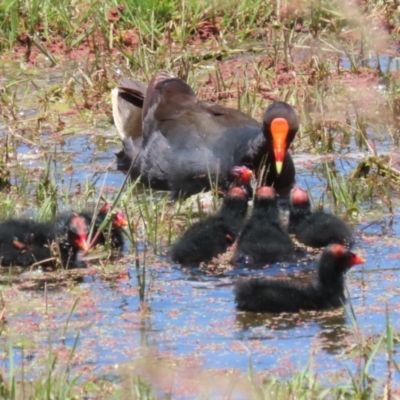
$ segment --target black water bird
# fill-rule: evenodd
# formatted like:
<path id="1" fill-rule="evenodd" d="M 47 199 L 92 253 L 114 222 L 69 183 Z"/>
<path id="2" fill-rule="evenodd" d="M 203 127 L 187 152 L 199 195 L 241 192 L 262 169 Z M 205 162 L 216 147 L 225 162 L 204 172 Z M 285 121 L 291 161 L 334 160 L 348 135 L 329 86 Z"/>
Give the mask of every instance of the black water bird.
<path id="1" fill-rule="evenodd" d="M 284 279 L 261 278 L 241 279 L 235 283 L 234 292 L 236 305 L 238 310 L 256 312 L 266 312 L 277 313 L 288 312 L 294 313 L 303 310 L 325 310 L 340 307 L 346 300 L 344 292 L 345 274 L 352 266 L 364 263 L 364 259 L 339 244 L 332 244 L 323 251 L 318 263 L 317 277 L 309 284 L 300 283 L 295 277 L 288 280 Z"/>
<path id="2" fill-rule="evenodd" d="M 99 244 L 103 246 L 106 242 L 106 237 L 105 233 L 109 232 L 110 243 L 112 248 L 119 249 L 123 248 L 124 244 L 124 237 L 123 228 L 127 226 L 128 223 L 123 213 L 117 209 L 112 209 L 112 205 L 106 202 L 100 209 L 96 215 L 92 212 L 85 211 L 80 213 L 86 220 L 87 224 L 91 227 L 92 235 L 91 234 L 92 239 L 87 251 Z M 102 226 L 107 216 L 110 220 L 110 226 Z"/>
<path id="3" fill-rule="evenodd" d="M 4 221 L 0 223 L 0 264 L 3 266 L 15 266 L 28 267 L 35 264 L 54 267 L 59 255 L 61 264 L 65 267 L 81 266 L 78 257 L 79 251 L 87 251 L 87 245 L 88 225 L 83 217 L 75 213 L 56 220 L 50 222 L 38 222 L 27 219 L 12 219 Z"/>
<path id="4" fill-rule="evenodd" d="M 309 197 L 307 192 L 299 188 L 293 188 L 290 195 L 288 232 L 293 233 L 299 242 L 308 246 L 317 248 L 327 246 L 334 243 L 345 245 L 350 247 L 354 244 L 354 240 L 352 232 L 348 225 L 338 217 L 332 214 L 325 213 L 324 211 L 312 211 Z"/>
<path id="5" fill-rule="evenodd" d="M 241 229 L 245 219 L 248 205 L 248 194 L 243 188 L 235 187 L 230 189 L 226 196 L 224 197 L 222 206 L 217 213 L 193 224 L 172 247 L 171 252 L 171 259 L 176 262 L 186 265 L 193 265 L 210 261 L 215 257 L 225 252 L 229 246 L 233 244 Z"/>
<path id="6" fill-rule="evenodd" d="M 264 114 L 262 124 L 238 110 L 199 100 L 191 88 L 184 81 L 174 78 L 166 71 L 159 71 L 151 80 L 146 91 L 135 82 L 124 79 L 120 86 L 113 90 L 113 116 L 125 150 L 118 154 L 120 164 L 130 167 L 131 176 L 135 179 L 140 176 L 143 183 L 160 190 L 170 190 L 172 198 L 185 197 L 209 189 L 217 182 L 223 186 L 230 180 L 229 171 L 236 165 L 245 165 L 256 172 L 264 165 L 267 176 L 266 185 L 273 185 L 280 195 L 287 195 L 295 181 L 295 168 L 288 149 L 295 136 L 299 126 L 296 114 L 292 107 L 284 102 L 275 102 L 268 106 Z M 142 106 L 142 126 L 138 123 Z"/>
<path id="7" fill-rule="evenodd" d="M 258 189 L 254 201 L 254 205 L 252 213 L 245 225 L 238 239 L 238 243 L 235 258 L 236 263 L 242 263 L 248 265 L 273 263 L 281 261 L 287 261 L 291 260 L 294 252 L 294 245 L 290 237 L 281 224 L 279 215 L 279 211 L 276 194 L 273 188 L 266 186 Z"/>

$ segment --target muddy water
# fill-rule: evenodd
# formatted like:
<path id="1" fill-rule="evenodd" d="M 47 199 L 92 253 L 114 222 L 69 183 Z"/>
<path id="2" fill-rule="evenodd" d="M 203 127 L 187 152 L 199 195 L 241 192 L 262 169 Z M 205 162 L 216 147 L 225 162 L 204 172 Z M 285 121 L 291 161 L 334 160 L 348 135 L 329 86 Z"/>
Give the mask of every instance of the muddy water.
<path id="1" fill-rule="evenodd" d="M 222 371 L 247 371 L 250 359 L 256 372 L 267 371 L 271 375 L 288 378 L 311 362 L 323 383 L 350 382 L 348 370 L 355 374 L 360 365 L 360 353 L 355 336 L 350 307 L 332 312 L 281 316 L 256 316 L 235 311 L 231 284 L 236 276 L 249 273 L 268 276 L 301 271 L 307 276 L 312 274 L 316 256 L 311 254 L 309 261 L 295 265 L 283 264 L 256 271 L 232 271 L 223 276 L 211 277 L 197 270 L 186 270 L 172 264 L 164 257 L 148 262 L 148 275 L 153 277 L 148 314 L 138 313 L 139 300 L 135 266 L 132 261 L 116 260 L 115 265 L 127 263 L 128 272 L 109 282 L 94 274 L 66 287 L 48 291 L 47 298 L 42 290 L 21 290 L 15 286 L 4 286 L 2 292 L 7 308 L 7 323 L 0 338 L 2 351 L 1 363 L 6 372 L 10 367 L 10 356 L 17 371 L 24 369 L 25 376 L 34 377 L 44 372 L 49 351 L 58 356 L 60 366 L 68 360 L 69 350 L 77 343 L 71 373 L 80 375 L 82 380 L 92 376 L 114 381 L 140 373 L 163 392 L 168 385 L 159 377 L 174 372 L 175 389 L 181 381 L 200 376 L 204 368 L 218 374 Z M 347 285 L 358 326 L 365 336 L 376 338 L 384 332 L 386 323 L 385 310 L 389 310 L 390 320 L 396 332 L 400 328 L 399 285 L 400 205 L 392 195 L 395 209 L 394 215 L 389 214 L 377 198 L 362 206 L 362 215 L 354 226 L 357 236 L 357 251 L 367 259 L 366 265 L 356 267 L 348 274 Z M 67 164 L 72 166 L 60 184 L 70 187 L 89 181 L 99 188 L 105 183 L 112 193 L 118 190 L 125 177 L 115 169 L 113 152 L 118 150 L 114 128 L 84 128 L 77 134 L 65 136 L 63 145 L 56 141 L 48 147 L 59 155 L 52 164 L 54 176 L 60 175 Z M 322 157 L 309 154 L 294 154 L 299 183 L 304 188 L 310 188 L 317 201 L 326 190 L 327 182 L 325 171 L 334 164 L 339 173 L 348 174 L 364 154 L 353 143 L 351 150 L 338 148 L 335 157 Z M 44 150 L 24 144 L 18 148 L 18 165 L 24 169 L 44 168 L 43 157 L 33 157 Z M 369 372 L 381 380 L 386 374 L 386 359 L 384 351 L 376 353 Z M 390 141 L 385 134 L 375 140 L 381 151 L 389 150 Z M 69 312 L 77 299 L 77 304 L 63 336 Z M 209 380 L 206 384 L 214 388 L 216 382 Z M 51 139 L 43 135 L 41 144 Z"/>

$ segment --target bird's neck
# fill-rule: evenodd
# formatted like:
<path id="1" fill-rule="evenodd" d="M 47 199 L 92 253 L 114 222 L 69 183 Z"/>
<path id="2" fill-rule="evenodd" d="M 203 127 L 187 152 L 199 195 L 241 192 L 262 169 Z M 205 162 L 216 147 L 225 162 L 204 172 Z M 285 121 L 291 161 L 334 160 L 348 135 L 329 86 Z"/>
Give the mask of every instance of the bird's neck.
<path id="1" fill-rule="evenodd" d="M 253 215 L 258 215 L 261 217 L 267 218 L 270 222 L 275 222 L 280 220 L 279 215 L 279 209 L 277 204 L 275 203 L 271 203 L 268 201 L 264 200 L 255 204 Z"/>
<path id="2" fill-rule="evenodd" d="M 247 201 L 242 199 L 238 199 L 232 198 L 230 199 L 226 199 L 225 202 L 222 207 L 218 214 L 222 217 L 225 218 L 233 219 L 238 218 L 244 218 L 246 214 L 247 210 Z"/>
<path id="3" fill-rule="evenodd" d="M 247 141 L 246 145 L 242 147 L 246 149 L 246 153 L 240 156 L 243 163 L 251 165 L 253 170 L 253 168 L 259 170 L 265 165 L 266 170 L 270 170 L 273 169 L 276 173 L 274 164 L 275 159 L 272 147 L 270 142 L 266 139 L 264 135 L 260 133 L 254 136 L 254 137 Z"/>
<path id="4" fill-rule="evenodd" d="M 310 208 L 308 207 L 301 208 L 297 207 L 290 206 L 289 215 L 288 228 L 288 232 L 293 234 L 296 230 L 297 226 L 309 217 L 312 213 Z"/>
<path id="5" fill-rule="evenodd" d="M 341 271 L 338 271 L 338 266 L 330 263 L 325 263 L 324 267 L 318 269 L 318 273 L 317 286 L 322 292 L 340 294 L 344 299 L 344 291 L 345 273 Z"/>

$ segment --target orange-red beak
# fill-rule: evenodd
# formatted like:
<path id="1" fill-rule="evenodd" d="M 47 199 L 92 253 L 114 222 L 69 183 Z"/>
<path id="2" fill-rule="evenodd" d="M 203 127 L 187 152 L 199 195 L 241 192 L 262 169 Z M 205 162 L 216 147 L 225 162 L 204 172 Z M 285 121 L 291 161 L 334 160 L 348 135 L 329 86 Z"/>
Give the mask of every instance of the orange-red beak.
<path id="1" fill-rule="evenodd" d="M 76 247 L 77 247 L 86 252 L 88 249 L 87 239 L 87 235 L 85 234 L 77 234 L 79 235 L 75 235 L 74 240 Z"/>
<path id="2" fill-rule="evenodd" d="M 352 267 L 354 265 L 363 264 L 365 263 L 365 259 L 364 258 L 353 253 L 351 255 L 351 263 Z"/>
<path id="3" fill-rule="evenodd" d="M 118 211 L 113 218 L 112 223 L 113 227 L 115 228 L 119 228 L 124 227 L 128 225 L 128 221 L 126 219 L 124 215 L 121 211 Z"/>
<path id="4" fill-rule="evenodd" d="M 248 168 L 244 166 L 236 166 L 231 169 L 230 173 L 235 177 L 236 183 L 239 186 L 246 185 L 250 184 L 253 176 L 253 172 Z"/>
<path id="5" fill-rule="evenodd" d="M 270 127 L 272 138 L 272 144 L 275 157 L 276 169 L 277 173 L 280 174 L 282 170 L 284 158 L 287 150 L 287 142 L 289 131 L 289 125 L 288 121 L 284 118 L 276 118 L 272 120 Z"/>

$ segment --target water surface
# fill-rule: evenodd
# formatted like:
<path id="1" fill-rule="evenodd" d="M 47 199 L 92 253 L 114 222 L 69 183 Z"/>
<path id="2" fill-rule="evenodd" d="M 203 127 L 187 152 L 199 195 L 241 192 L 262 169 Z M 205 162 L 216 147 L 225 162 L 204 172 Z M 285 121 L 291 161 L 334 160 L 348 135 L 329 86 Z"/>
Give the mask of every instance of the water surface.
<path id="1" fill-rule="evenodd" d="M 6 372 L 10 367 L 10 356 L 18 371 L 24 370 L 25 376 L 34 377 L 42 374 L 49 351 L 57 355 L 61 366 L 68 358 L 69 350 L 77 343 L 71 371 L 83 380 L 93 376 L 117 382 L 131 369 L 142 374 L 156 385 L 162 394 L 164 387 L 159 375 L 180 369 L 222 371 L 248 371 L 250 359 L 256 372 L 267 371 L 271 375 L 288 378 L 311 362 L 323 382 L 333 384 L 341 374 L 349 381 L 348 370 L 355 374 L 359 366 L 360 358 L 350 306 L 331 312 L 315 312 L 278 316 L 271 315 L 257 316 L 235 311 L 231 284 L 240 275 L 254 274 L 268 276 L 301 272 L 308 277 L 313 274 L 317 254 L 310 255 L 308 260 L 298 264 L 275 265 L 256 271 L 234 270 L 220 276 L 210 276 L 197 269 L 189 270 L 170 263 L 165 255 L 148 257 L 142 251 L 140 257 L 147 259 L 147 275 L 152 278 L 148 313 L 140 313 L 136 271 L 131 249 L 127 246 L 124 257 L 113 262 L 125 271 L 111 281 L 95 273 L 73 283 L 50 290 L 22 290 L 18 285 L 4 285 L 2 291 L 7 310 L 7 323 L 0 338 L 2 353 L 0 361 Z M 361 213 L 354 221 L 357 242 L 355 251 L 366 258 L 366 264 L 356 267 L 348 274 L 347 285 L 358 328 L 367 337 L 378 338 L 385 330 L 387 309 L 395 332 L 400 328 L 399 294 L 399 217 L 400 205 L 396 196 L 391 196 L 394 212 L 390 213 L 380 197 L 373 197 L 364 204 L 360 204 Z M 19 145 L 12 168 L 19 168 L 26 172 L 45 169 L 44 153 L 49 157 L 52 175 L 65 191 L 88 182 L 113 197 L 124 180 L 124 175 L 116 169 L 114 152 L 120 149 L 114 128 L 108 125 L 104 128 L 82 128 L 79 132 L 59 138 L 43 134 L 36 147 L 24 143 Z M 301 187 L 310 189 L 316 203 L 321 198 L 333 208 L 332 196 L 327 192 L 327 170 L 336 170 L 340 176 L 347 177 L 367 152 L 351 141 L 350 146 L 335 145 L 335 155 L 318 155 L 294 151 L 298 182 Z M 379 379 L 386 377 L 386 356 L 384 351 L 377 353 L 370 367 L 371 374 Z M 387 133 L 374 138 L 380 152 L 390 151 L 391 139 Z M 136 363 L 141 360 L 162 365 L 158 371 Z M 64 334 L 67 318 L 75 300 L 77 304 Z M 49 81 L 58 82 L 63 76 L 54 73 Z M 28 103 L 24 115 L 35 115 Z M 0 133 L 6 134 L 6 126 L 0 123 Z M 38 76 L 34 79 L 44 82 L 46 78 Z M 395 383 L 400 378 L 395 371 Z M 10 272 L 2 270 L 4 277 Z"/>

